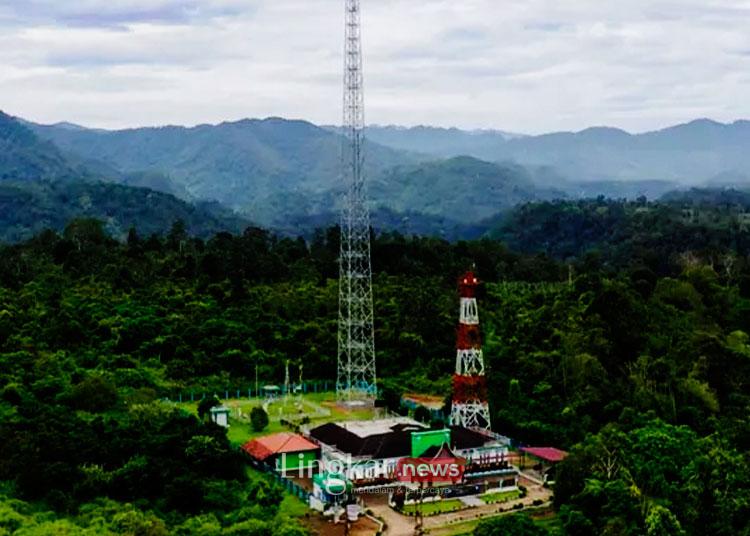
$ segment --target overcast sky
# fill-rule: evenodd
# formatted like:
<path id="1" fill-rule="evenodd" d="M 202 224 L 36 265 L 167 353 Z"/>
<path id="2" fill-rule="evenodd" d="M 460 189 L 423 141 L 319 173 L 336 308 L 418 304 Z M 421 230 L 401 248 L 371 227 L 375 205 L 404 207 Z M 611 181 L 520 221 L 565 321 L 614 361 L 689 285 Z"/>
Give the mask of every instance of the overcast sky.
<path id="1" fill-rule="evenodd" d="M 580 129 L 594 125 L 610 125 L 641 132 L 705 116 L 723 121 L 750 117 L 750 0 L 363 0 L 367 117 L 369 123 L 411 125 L 424 124 L 470 128 L 494 128 L 527 133 Z M 148 125 L 213 123 L 247 117 L 283 116 L 321 123 L 340 123 L 343 16 L 343 0 L 0 0 L 0 110 L 39 122 L 69 121 L 105 128 Z"/>

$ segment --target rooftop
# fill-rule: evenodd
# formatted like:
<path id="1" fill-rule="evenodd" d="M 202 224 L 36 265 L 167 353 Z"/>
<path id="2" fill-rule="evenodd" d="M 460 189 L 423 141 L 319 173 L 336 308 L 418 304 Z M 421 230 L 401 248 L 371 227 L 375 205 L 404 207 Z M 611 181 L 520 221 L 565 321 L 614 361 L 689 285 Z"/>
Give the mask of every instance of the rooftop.
<path id="1" fill-rule="evenodd" d="M 254 439 L 249 441 L 242 446 L 243 450 L 254 458 L 262 461 L 273 455 L 286 453 L 290 453 L 317 450 L 318 446 L 300 435 L 288 432 L 283 432 Z"/>
<path id="2" fill-rule="evenodd" d="M 426 426 L 408 417 L 391 418 L 374 420 L 350 421 L 342 422 L 338 424 L 341 427 L 362 439 L 373 436 L 385 434 L 398 431 L 419 431 L 427 429 Z"/>
<path id="3" fill-rule="evenodd" d="M 329 423 L 316 427 L 310 431 L 310 436 L 321 443 L 333 447 L 339 451 L 353 456 L 374 459 L 396 458 L 410 456 L 412 447 L 411 431 L 422 431 L 426 428 L 421 425 L 414 427 L 412 419 L 389 419 L 378 421 L 368 421 L 372 428 L 364 427 L 367 432 L 374 431 L 381 431 L 362 437 L 350 430 L 351 422 Z M 494 440 L 483 434 L 462 427 L 451 427 L 451 447 L 459 450 L 483 447 Z M 355 429 L 361 432 L 363 427 L 361 423 Z M 389 428 L 385 423 L 392 423 Z"/>
<path id="4" fill-rule="evenodd" d="M 559 449 L 552 447 L 522 447 L 520 450 L 542 460 L 553 463 L 559 462 L 567 457 L 568 453 Z"/>
<path id="5" fill-rule="evenodd" d="M 403 395 L 402 400 L 405 402 L 423 406 L 431 410 L 441 410 L 445 403 L 444 399 L 437 396 L 415 393 L 408 393 Z"/>

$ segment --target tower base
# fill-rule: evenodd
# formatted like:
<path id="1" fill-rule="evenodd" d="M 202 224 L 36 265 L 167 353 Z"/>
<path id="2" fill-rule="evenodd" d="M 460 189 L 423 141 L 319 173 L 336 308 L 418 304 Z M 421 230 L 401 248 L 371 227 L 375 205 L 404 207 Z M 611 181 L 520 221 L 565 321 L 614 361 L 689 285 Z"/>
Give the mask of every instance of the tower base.
<path id="1" fill-rule="evenodd" d="M 490 416 L 488 404 L 485 402 L 474 402 L 470 403 L 458 402 L 453 402 L 451 412 L 450 421 L 452 425 L 467 428 L 474 428 L 490 430 Z"/>

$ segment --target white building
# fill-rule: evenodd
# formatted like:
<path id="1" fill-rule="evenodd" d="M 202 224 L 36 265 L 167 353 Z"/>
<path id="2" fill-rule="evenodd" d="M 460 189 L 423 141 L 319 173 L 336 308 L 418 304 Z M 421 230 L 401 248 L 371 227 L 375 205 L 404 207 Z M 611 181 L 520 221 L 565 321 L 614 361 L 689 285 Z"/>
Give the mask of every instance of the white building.
<path id="1" fill-rule="evenodd" d="M 228 420 L 230 412 L 230 409 L 224 406 L 218 406 L 210 408 L 210 415 L 211 421 L 223 427 L 228 428 L 229 426 Z"/>

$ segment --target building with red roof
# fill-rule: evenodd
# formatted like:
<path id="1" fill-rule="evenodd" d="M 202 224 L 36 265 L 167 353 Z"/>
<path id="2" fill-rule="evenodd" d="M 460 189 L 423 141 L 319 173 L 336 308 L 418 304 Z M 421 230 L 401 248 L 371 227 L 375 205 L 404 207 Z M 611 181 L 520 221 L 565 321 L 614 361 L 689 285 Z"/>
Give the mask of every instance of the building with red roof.
<path id="1" fill-rule="evenodd" d="M 273 467 L 278 471 L 283 472 L 297 470 L 313 466 L 319 457 L 320 449 L 318 445 L 298 434 L 287 432 L 283 432 L 261 437 L 249 441 L 242 446 L 242 450 L 257 463 Z"/>
<path id="2" fill-rule="evenodd" d="M 554 481 L 555 471 L 554 469 L 556 465 L 567 457 L 568 453 L 562 450 L 552 447 L 523 447 L 519 449 L 524 455 L 524 461 L 523 466 L 526 466 L 525 458 L 528 454 L 535 462 L 533 469 L 539 472 L 544 482 L 550 482 Z"/>
<path id="3" fill-rule="evenodd" d="M 568 453 L 559 449 L 552 447 L 524 447 L 519 450 L 541 460 L 550 463 L 558 463 L 567 457 Z"/>

